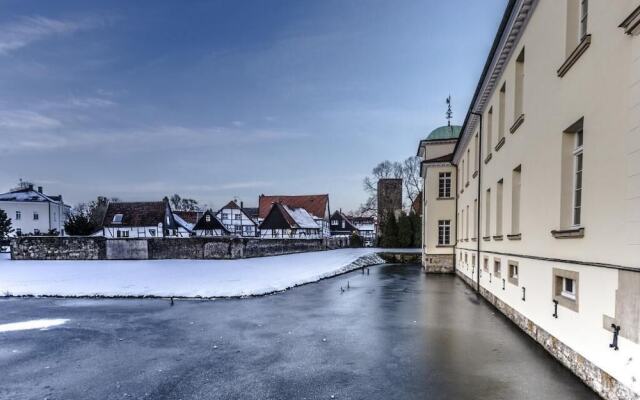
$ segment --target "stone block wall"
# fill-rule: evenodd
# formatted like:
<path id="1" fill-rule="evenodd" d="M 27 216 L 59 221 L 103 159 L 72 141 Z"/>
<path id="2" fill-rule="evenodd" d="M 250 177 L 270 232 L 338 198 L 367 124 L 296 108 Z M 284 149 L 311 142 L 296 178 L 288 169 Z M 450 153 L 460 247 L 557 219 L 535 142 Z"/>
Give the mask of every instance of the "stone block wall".
<path id="1" fill-rule="evenodd" d="M 168 259 L 231 259 L 270 256 L 348 247 L 349 240 L 331 238 L 311 240 L 296 239 L 210 238 L 199 237 L 183 238 L 111 239 L 100 237 L 21 237 L 11 240 L 12 259 L 19 260 L 99 260 L 108 259 L 117 260 Z"/>
<path id="2" fill-rule="evenodd" d="M 454 273 L 454 256 L 445 254 L 433 255 L 425 254 L 422 258 L 422 262 L 423 268 L 426 273 Z"/>
<path id="3" fill-rule="evenodd" d="M 37 237 L 23 237 L 11 239 L 11 253 L 12 259 L 19 260 L 98 260 L 106 258 L 106 239 L 101 237 L 47 237 L 39 236 Z"/>

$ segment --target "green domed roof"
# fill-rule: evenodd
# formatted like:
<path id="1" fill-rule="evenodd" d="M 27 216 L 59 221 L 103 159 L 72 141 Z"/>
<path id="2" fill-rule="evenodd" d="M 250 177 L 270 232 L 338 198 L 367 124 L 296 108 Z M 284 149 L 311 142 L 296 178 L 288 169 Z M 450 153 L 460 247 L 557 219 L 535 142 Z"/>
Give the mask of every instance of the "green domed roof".
<path id="1" fill-rule="evenodd" d="M 462 126 L 452 125 L 446 125 L 438 128 L 432 131 L 427 137 L 426 141 L 433 140 L 457 139 L 461 131 Z"/>

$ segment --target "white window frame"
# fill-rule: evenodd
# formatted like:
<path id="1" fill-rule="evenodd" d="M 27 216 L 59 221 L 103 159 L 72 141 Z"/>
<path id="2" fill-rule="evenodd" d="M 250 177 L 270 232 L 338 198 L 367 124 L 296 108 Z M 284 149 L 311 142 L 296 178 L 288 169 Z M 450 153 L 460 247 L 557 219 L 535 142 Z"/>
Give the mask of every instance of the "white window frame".
<path id="1" fill-rule="evenodd" d="M 21 220 L 21 211 L 17 210 L 19 211 L 16 211 L 16 221 Z"/>
<path id="2" fill-rule="evenodd" d="M 438 220 L 438 245 L 450 245 L 451 241 L 451 220 Z"/>
<path id="3" fill-rule="evenodd" d="M 34 221 L 39 220 L 39 213 L 38 211 L 34 211 L 33 214 L 33 219 Z"/>
<path id="4" fill-rule="evenodd" d="M 438 194 L 439 198 L 451 198 L 451 172 L 439 172 L 439 183 Z"/>
<path id="5" fill-rule="evenodd" d="M 573 152 L 573 167 L 572 208 L 571 220 L 573 227 L 582 227 L 582 222 L 583 186 L 584 179 L 583 174 L 584 167 L 583 146 L 583 129 L 580 129 L 575 135 L 575 146 Z M 579 192 L 580 196 L 579 203 L 577 193 Z M 578 174 L 580 174 L 580 182 L 578 182 Z M 577 213 L 577 219 L 576 216 L 576 211 Z"/>
<path id="6" fill-rule="evenodd" d="M 564 277 L 562 277 L 562 287 L 561 294 L 562 296 L 572 300 L 576 300 L 576 284 L 575 280 L 570 278 Z M 571 281 L 571 290 L 566 290 L 567 286 L 567 282 Z"/>

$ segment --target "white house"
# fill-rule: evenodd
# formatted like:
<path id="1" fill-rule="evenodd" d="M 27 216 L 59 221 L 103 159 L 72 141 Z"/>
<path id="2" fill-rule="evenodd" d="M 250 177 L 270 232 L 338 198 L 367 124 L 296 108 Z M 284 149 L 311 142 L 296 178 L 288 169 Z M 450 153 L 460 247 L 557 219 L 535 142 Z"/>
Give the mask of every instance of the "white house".
<path id="1" fill-rule="evenodd" d="M 110 238 L 135 238 L 172 237 L 189 236 L 188 227 L 182 225 L 177 223 L 168 201 L 147 202 L 109 202 L 100 230 L 95 235 Z"/>
<path id="2" fill-rule="evenodd" d="M 230 233 L 240 236 L 247 237 L 257 237 L 257 222 L 249 216 L 249 213 L 245 211 L 243 204 L 239 205 L 234 201 L 231 201 L 217 212 L 216 216 Z"/>
<path id="3" fill-rule="evenodd" d="M 8 192 L 0 195 L 0 209 L 6 212 L 7 216 L 11 219 L 11 223 L 13 231 L 10 236 L 31 235 L 36 235 L 54 233 L 57 235 L 64 235 L 64 224 L 67 220 L 70 213 L 70 206 L 65 205 L 61 195 L 52 196 L 44 194 L 41 185 L 35 191 L 32 183 L 21 182 L 19 187 Z"/>

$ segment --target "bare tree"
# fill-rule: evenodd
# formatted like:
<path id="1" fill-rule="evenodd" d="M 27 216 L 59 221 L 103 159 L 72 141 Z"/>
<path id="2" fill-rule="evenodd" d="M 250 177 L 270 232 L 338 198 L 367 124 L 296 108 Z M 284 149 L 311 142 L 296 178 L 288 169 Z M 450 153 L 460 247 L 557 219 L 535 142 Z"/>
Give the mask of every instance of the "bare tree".
<path id="1" fill-rule="evenodd" d="M 363 183 L 364 190 L 370 195 L 365 202 L 361 204 L 359 212 L 364 215 L 375 215 L 377 211 L 377 183 L 379 179 L 392 178 L 399 178 L 403 179 L 403 184 L 406 197 L 409 202 L 409 207 L 417 197 L 421 189 L 422 185 L 420 177 L 420 159 L 417 157 L 409 157 L 401 163 L 388 161 L 388 160 L 381 162 L 373 168 L 371 176 L 365 177 Z"/>
<path id="2" fill-rule="evenodd" d="M 419 157 L 409 157 L 402 162 L 402 171 L 403 185 L 405 190 L 406 196 L 409 201 L 409 207 L 411 206 L 422 190 L 422 181 L 420 175 L 420 164 L 421 162 Z"/>
<path id="3" fill-rule="evenodd" d="M 200 209 L 198 205 L 198 201 L 188 198 L 183 198 L 177 194 L 173 194 L 169 200 L 174 211 L 199 211 Z"/>

